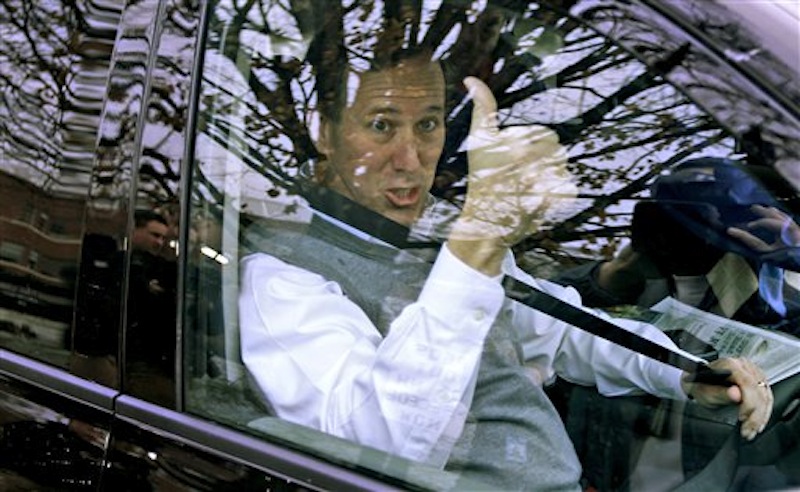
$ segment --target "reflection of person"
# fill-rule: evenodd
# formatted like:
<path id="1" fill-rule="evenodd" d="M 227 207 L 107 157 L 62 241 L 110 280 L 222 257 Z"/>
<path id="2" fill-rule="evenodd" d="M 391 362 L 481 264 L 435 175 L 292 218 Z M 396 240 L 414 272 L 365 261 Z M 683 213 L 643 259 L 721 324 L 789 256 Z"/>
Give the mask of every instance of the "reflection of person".
<path id="1" fill-rule="evenodd" d="M 665 398 L 686 399 L 686 391 L 705 404 L 740 403 L 743 436 L 752 439 L 767 422 L 771 411 L 771 391 L 761 384 L 762 373 L 748 361 L 723 359 L 714 365 L 733 370 L 731 389 L 683 382 L 680 371 L 645 358 L 507 300 L 498 279 L 503 272 L 578 304 L 576 292 L 525 276 L 513 263 L 508 247 L 536 227 L 542 200 L 525 192 L 565 191 L 564 154 L 553 133 L 542 128 L 499 130 L 495 116 L 496 104 L 490 90 L 476 78 L 465 79 L 475 103 L 468 147 L 471 180 L 465 206 L 432 267 L 409 253 L 369 239 L 334 220 L 315 218 L 308 238 L 277 240 L 268 254 L 256 253 L 243 259 L 239 315 L 243 361 L 271 406 L 280 417 L 415 460 L 461 472 L 504 488 L 577 489 L 581 469 L 555 410 L 541 388 L 558 373 L 574 381 L 597 386 L 604 394 L 626 394 L 643 390 Z M 420 57 L 394 58 L 392 64 L 361 74 L 346 107 L 323 113 L 318 147 L 325 156 L 316 176 L 320 183 L 401 224 L 411 226 L 426 210 L 428 195 L 444 140 L 444 78 L 439 66 Z M 671 343 L 656 329 L 640 323 L 626 325 L 666 344 Z"/>
<path id="2" fill-rule="evenodd" d="M 658 177 L 652 188 L 652 198 L 637 205 L 634 216 L 632 243 L 626 246 L 610 261 L 590 263 L 562 273 L 555 281 L 577 288 L 587 304 L 598 307 L 634 304 L 649 307 L 668 296 L 704 310 L 755 325 L 796 331 L 800 307 L 796 290 L 787 284 L 768 285 L 782 275 L 782 269 L 772 263 L 800 266 L 790 247 L 800 245 L 800 228 L 786 211 L 777 208 L 786 204 L 780 197 L 790 197 L 794 192 L 782 189 L 774 172 L 766 168 L 749 166 L 722 158 L 700 158 L 683 162 L 666 175 Z M 680 483 L 684 469 L 690 472 L 697 467 L 689 457 L 696 454 L 711 437 L 702 419 L 691 418 L 681 419 L 683 406 L 672 406 L 668 432 L 658 429 L 644 444 L 637 471 L 658 462 L 660 484 L 667 489 Z M 588 420 L 595 424 L 612 420 L 612 426 L 624 425 L 618 402 L 608 402 L 567 385 L 558 385 L 559 391 L 571 391 L 570 420 Z M 596 459 L 596 446 L 588 436 L 574 435 L 586 463 Z M 645 475 L 638 472 L 633 473 L 632 488 L 653 481 L 652 473 Z M 624 443 L 617 447 L 623 469 L 629 462 Z M 671 449 L 672 462 L 663 459 L 664 449 Z M 590 478 L 598 487 L 608 478 Z M 768 480 L 781 479 L 772 470 Z M 589 409 L 583 414 L 571 408 Z M 681 436 L 684 456 L 681 460 Z M 695 458 L 702 463 L 705 456 Z M 627 477 L 627 472 L 616 474 Z"/>
<path id="3" fill-rule="evenodd" d="M 576 287 L 587 302 L 598 307 L 626 304 L 649 306 L 669 295 L 696 307 L 747 323 L 796 332 L 800 310 L 797 291 L 783 280 L 783 266 L 800 268 L 796 246 L 800 244 L 800 228 L 786 211 L 778 208 L 779 202 L 773 194 L 784 195 L 777 185 L 768 190 L 765 183 L 776 181 L 769 169 L 754 168 L 721 158 L 701 158 L 684 162 L 654 183 L 652 200 L 637 205 L 634 217 L 632 244 L 622 249 L 613 260 L 585 265 L 563 274 L 556 281 Z"/>
<path id="4" fill-rule="evenodd" d="M 164 258 L 162 252 L 169 228 L 167 220 L 161 214 L 148 210 L 136 210 L 134 217 L 134 227 L 131 237 L 131 249 L 127 306 L 127 344 L 126 363 L 130 366 L 127 372 L 134 392 L 139 392 L 163 402 L 172 401 L 175 353 L 176 268 L 175 263 Z"/>
<path id="5" fill-rule="evenodd" d="M 134 222 L 134 227 L 131 237 L 131 276 L 135 287 L 143 297 L 155 301 L 156 306 L 161 305 L 160 299 L 167 295 L 170 288 L 168 284 L 174 283 L 174 277 L 168 274 L 173 273 L 166 259 L 161 255 L 169 227 L 166 219 L 161 215 L 155 212 L 146 210 L 135 211 Z"/>
<path id="6" fill-rule="evenodd" d="M 158 213 L 147 210 L 140 210 L 135 212 L 134 221 L 134 229 L 131 238 L 132 249 L 139 251 L 143 251 L 155 256 L 159 254 L 163 248 L 168 230 L 168 225 L 166 219 Z"/>
<path id="7" fill-rule="evenodd" d="M 126 361 L 135 365 L 137 371 L 127 370 L 129 380 L 143 381 L 142 386 L 147 391 L 162 386 L 152 380 L 144 381 L 154 375 L 165 381 L 173 381 L 175 353 L 176 263 L 163 257 L 164 247 L 169 228 L 167 220 L 159 213 L 149 210 L 137 210 L 134 214 L 134 226 L 130 236 L 130 252 L 129 269 L 125 277 L 126 251 L 118 249 L 112 237 L 100 235 L 88 235 L 84 238 L 82 269 L 75 329 L 70 367 L 74 373 L 110 386 L 117 387 L 120 309 L 123 292 L 123 281 L 128 280 L 127 298 Z M 173 390 L 167 389 L 161 392 L 169 396 L 158 401 L 171 401 Z"/>

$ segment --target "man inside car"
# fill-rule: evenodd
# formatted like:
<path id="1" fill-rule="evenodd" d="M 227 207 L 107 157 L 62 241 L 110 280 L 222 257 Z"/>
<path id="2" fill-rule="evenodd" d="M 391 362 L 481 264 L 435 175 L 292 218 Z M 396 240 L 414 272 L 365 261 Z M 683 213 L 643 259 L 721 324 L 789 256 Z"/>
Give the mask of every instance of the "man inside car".
<path id="1" fill-rule="evenodd" d="M 246 367 L 277 416 L 288 420 L 507 489 L 579 489 L 580 467 L 560 419 L 541 387 L 558 375 L 580 384 L 594 385 L 607 396 L 646 392 L 665 398 L 694 400 L 708 406 L 738 404 L 742 436 L 751 440 L 765 427 L 771 414 L 772 394 L 760 369 L 745 359 L 724 359 L 713 362 L 715 368 L 731 370 L 730 387 L 690 383 L 681 371 L 632 352 L 506 299 L 499 280 L 505 273 L 574 304 L 582 302 L 575 291 L 529 277 L 514 264 L 509 247 L 539 226 L 547 193 L 569 193 L 573 189 L 564 167 L 566 156 L 553 132 L 542 127 L 499 129 L 496 117 L 496 101 L 487 86 L 474 77 L 463 80 L 475 103 L 467 146 L 471 180 L 465 204 L 432 265 L 318 212 L 306 238 L 292 242 L 279 235 L 268 251 L 251 255 L 242 261 L 242 284 L 239 302 L 242 355 Z M 315 168 L 315 181 L 402 225 L 413 227 L 437 206 L 428 194 L 444 144 L 445 80 L 440 66 L 421 54 L 393 57 L 360 74 L 345 72 L 341 102 L 323 110 L 317 147 L 325 159 Z M 667 345 L 673 345 L 658 329 L 641 323 L 626 323 L 625 327 Z"/>

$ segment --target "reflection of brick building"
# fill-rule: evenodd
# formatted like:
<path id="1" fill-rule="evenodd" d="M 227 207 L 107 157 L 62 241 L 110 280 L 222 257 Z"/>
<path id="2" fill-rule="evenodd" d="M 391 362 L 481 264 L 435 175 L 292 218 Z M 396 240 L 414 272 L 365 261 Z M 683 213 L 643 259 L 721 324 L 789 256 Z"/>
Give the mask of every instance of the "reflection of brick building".
<path id="1" fill-rule="evenodd" d="M 67 328 L 71 320 L 75 280 L 78 268 L 86 196 L 55 196 L 28 182 L 0 171 L 0 330 L 15 331 L 32 329 L 29 321 L 38 318 L 45 318 Z"/>

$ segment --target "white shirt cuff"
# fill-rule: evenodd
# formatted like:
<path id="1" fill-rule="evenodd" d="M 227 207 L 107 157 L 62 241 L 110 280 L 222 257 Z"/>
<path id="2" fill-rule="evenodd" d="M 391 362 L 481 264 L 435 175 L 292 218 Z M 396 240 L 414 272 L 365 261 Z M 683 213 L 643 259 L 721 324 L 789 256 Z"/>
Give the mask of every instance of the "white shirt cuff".
<path id="1" fill-rule="evenodd" d="M 482 330 L 468 330 L 482 341 L 492 324 L 503 304 L 505 293 L 500 283 L 502 276 L 491 277 L 471 268 L 451 253 L 446 244 L 442 247 L 419 297 L 418 302 L 430 313 L 437 318 L 443 320 L 462 320 L 468 324 L 484 326 Z"/>

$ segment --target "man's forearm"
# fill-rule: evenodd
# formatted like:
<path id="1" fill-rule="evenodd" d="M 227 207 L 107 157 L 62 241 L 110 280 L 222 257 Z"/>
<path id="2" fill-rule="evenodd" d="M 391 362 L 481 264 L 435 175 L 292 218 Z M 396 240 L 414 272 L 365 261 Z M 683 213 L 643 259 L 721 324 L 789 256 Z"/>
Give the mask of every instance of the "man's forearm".
<path id="1" fill-rule="evenodd" d="M 405 307 L 383 338 L 358 306 L 345 296 L 335 284 L 320 276 L 264 255 L 255 255 L 244 260 L 242 289 L 240 299 L 240 323 L 243 361 L 277 414 L 282 418 L 408 458 L 439 466 L 443 464 L 462 425 L 466 410 L 469 406 L 484 339 L 502 305 L 504 292 L 497 282 L 464 265 L 444 247 L 416 302 Z M 285 376 L 277 381 L 273 375 L 279 373 Z"/>

